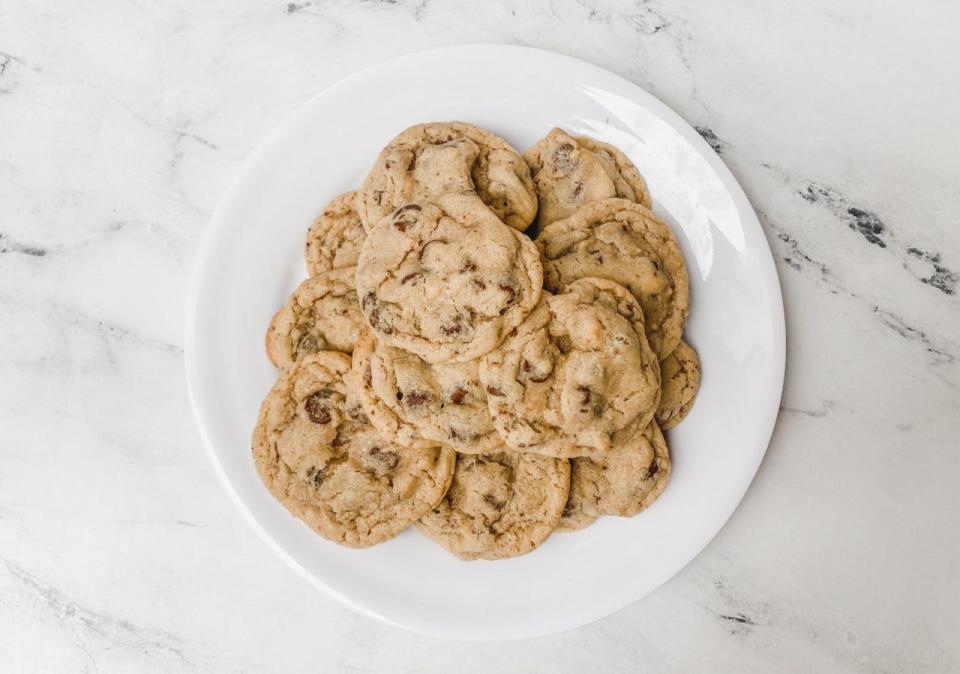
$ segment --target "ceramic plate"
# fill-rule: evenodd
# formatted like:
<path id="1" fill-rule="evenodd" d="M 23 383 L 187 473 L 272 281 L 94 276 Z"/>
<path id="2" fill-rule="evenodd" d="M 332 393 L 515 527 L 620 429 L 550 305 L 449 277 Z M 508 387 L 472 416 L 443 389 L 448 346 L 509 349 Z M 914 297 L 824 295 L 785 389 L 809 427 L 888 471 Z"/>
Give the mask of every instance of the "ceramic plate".
<path id="1" fill-rule="evenodd" d="M 248 159 L 211 220 L 196 261 L 186 329 L 186 370 L 194 411 L 212 461 L 236 503 L 263 538 L 310 582 L 362 613 L 417 631 L 463 639 L 505 639 L 530 637 L 577 627 L 623 609 L 667 581 L 700 552 L 734 512 L 762 460 L 777 416 L 784 371 L 785 336 L 781 293 L 771 253 L 754 211 L 731 173 L 693 128 L 650 94 L 608 71 L 563 55 L 521 47 L 488 45 L 445 48 L 404 56 L 351 76 L 313 98 L 277 129 Z M 505 561 L 460 562 L 412 528 L 388 543 L 364 550 L 346 549 L 323 540 L 272 499 L 256 474 L 249 443 L 260 403 L 277 377 L 264 352 L 264 335 L 271 316 L 305 275 L 302 251 L 307 227 L 333 196 L 358 186 L 382 146 L 403 128 L 419 122 L 461 120 L 492 129 L 522 152 L 556 125 L 612 143 L 630 156 L 648 181 L 656 211 L 674 226 L 690 269 L 692 308 L 685 336 L 700 354 L 704 378 L 690 417 L 668 434 L 674 472 L 665 493 L 646 511 L 631 519 L 603 518 L 582 532 L 554 534 L 534 553 Z"/>

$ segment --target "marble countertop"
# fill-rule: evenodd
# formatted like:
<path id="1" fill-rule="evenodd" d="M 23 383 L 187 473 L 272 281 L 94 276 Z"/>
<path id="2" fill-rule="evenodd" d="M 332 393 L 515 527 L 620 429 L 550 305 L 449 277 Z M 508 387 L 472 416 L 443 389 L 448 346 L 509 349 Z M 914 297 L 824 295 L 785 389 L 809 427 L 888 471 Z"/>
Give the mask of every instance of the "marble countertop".
<path id="1" fill-rule="evenodd" d="M 960 247 L 955 211 L 960 195 L 956 124 L 960 111 L 960 49 L 954 35 L 960 14 L 956 3 L 794 2 L 595 1 L 267 0 L 214 3 L 107 0 L 67 3 L 8 0 L 0 3 L 0 652 L 5 672 L 529 671 L 549 667 L 552 671 L 955 672 L 960 669 Z M 474 42 L 525 44 L 560 51 L 609 68 L 654 93 L 696 126 L 737 175 L 758 211 L 777 261 L 787 313 L 788 369 L 780 419 L 765 461 L 739 510 L 711 545 L 677 577 L 638 604 L 595 624 L 554 637 L 502 644 L 446 643 L 362 618 L 309 587 L 249 530 L 215 479 L 191 417 L 183 376 L 182 323 L 186 280 L 199 239 L 219 196 L 258 141 L 309 96 L 351 72 L 398 54 L 445 44 Z"/>

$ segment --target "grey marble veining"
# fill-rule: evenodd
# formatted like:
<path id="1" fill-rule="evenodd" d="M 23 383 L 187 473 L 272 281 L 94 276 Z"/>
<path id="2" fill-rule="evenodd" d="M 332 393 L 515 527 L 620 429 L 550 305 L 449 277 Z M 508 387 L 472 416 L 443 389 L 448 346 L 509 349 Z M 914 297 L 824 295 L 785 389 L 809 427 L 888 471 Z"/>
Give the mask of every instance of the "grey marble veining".
<path id="1" fill-rule="evenodd" d="M 317 0 L 214 3 L 99 0 L 88 3 L 0 1 L 0 570 L 0 669 L 13 672 L 524 671 L 721 671 L 960 672 L 960 443 L 960 240 L 954 220 L 960 197 L 960 155 L 955 148 L 960 53 L 954 34 L 960 15 L 955 3 L 787 2 L 557 1 Z M 449 643 L 406 633 L 356 615 L 305 585 L 248 530 L 215 480 L 190 417 L 182 374 L 182 317 L 187 274 L 207 219 L 242 160 L 265 134 L 309 96 L 340 78 L 390 56 L 441 44 L 500 41 L 554 49 L 609 68 L 651 91 L 687 118 L 735 172 L 756 207 L 777 261 L 787 310 L 788 369 L 780 419 L 764 464 L 740 509 L 708 549 L 676 578 L 643 601 L 605 620 L 563 635 L 504 645 Z"/>

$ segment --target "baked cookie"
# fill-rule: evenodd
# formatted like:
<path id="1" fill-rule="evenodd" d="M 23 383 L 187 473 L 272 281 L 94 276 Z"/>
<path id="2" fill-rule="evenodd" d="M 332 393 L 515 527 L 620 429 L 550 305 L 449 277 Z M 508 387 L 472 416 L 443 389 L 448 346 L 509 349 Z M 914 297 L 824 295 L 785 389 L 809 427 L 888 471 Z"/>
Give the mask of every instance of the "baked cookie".
<path id="1" fill-rule="evenodd" d="M 305 260 L 308 274 L 312 276 L 333 269 L 352 267 L 356 265 L 360 248 L 366 235 L 353 205 L 356 192 L 347 192 L 334 198 L 312 225 L 307 236 L 305 248 Z"/>
<path id="2" fill-rule="evenodd" d="M 680 340 L 689 307 L 689 286 L 686 265 L 675 236 L 668 225 L 643 206 L 623 199 L 606 199 L 585 205 L 571 217 L 552 223 L 542 230 L 536 242 L 542 255 L 544 271 L 544 287 L 552 292 L 577 279 L 585 277 L 600 277 L 616 281 L 629 289 L 640 302 L 643 309 L 647 339 L 660 360 L 675 350 Z"/>
<path id="3" fill-rule="evenodd" d="M 548 457 L 505 451 L 480 455 L 458 455 L 453 481 L 445 497 L 433 510 L 422 517 L 416 525 L 419 530 L 461 559 L 498 559 L 522 555 L 538 547 L 556 527 L 567 499 L 570 471 L 569 462 Z"/>
<path id="4" fill-rule="evenodd" d="M 328 271 L 307 279 L 301 283 L 281 309 L 274 316 L 266 334 L 266 348 L 268 356 L 273 364 L 282 368 L 290 366 L 293 362 L 309 354 L 325 350 L 352 353 L 356 341 L 365 330 L 365 321 L 360 310 L 354 285 L 355 267 Z"/>
<path id="5" fill-rule="evenodd" d="M 455 452 L 449 448 L 413 450 L 383 440 L 368 421 L 349 386 L 350 358 L 339 352 L 322 352 L 307 356 L 283 372 L 264 402 L 253 435 L 253 453 L 256 467 L 265 485 L 281 504 L 325 538 L 351 547 L 366 547 L 394 537 L 438 504 L 451 483 L 455 462 Z"/>
<path id="6" fill-rule="evenodd" d="M 547 136 L 533 146 L 523 156 L 530 168 L 539 200 L 537 228 L 541 229 L 552 222 L 569 217 L 585 204 L 612 197 L 619 197 L 650 207 L 651 201 L 645 180 L 627 156 L 612 146 L 584 136 L 574 137 L 555 127 Z"/>
<path id="7" fill-rule="evenodd" d="M 527 165 L 519 154 L 505 140 L 486 130 L 460 122 L 421 124 L 408 128 L 396 137 L 383 149 L 359 191 L 356 207 L 365 228 L 368 232 L 382 219 L 406 204 L 430 202 L 445 193 L 474 193 L 507 225 L 522 231 L 533 221 L 537 210 L 537 199 Z"/>
<path id="8" fill-rule="evenodd" d="M 656 423 L 652 421 L 648 426 L 631 429 L 631 433 L 623 435 L 622 440 L 614 444 L 606 455 L 597 459 L 578 458 L 571 461 L 571 487 L 568 507 L 573 513 L 580 512 L 587 516 L 609 515 L 632 516 L 649 506 L 662 492 L 669 478 L 671 467 L 669 452 L 665 439 Z"/>
<path id="9" fill-rule="evenodd" d="M 462 453 L 481 453 L 502 446 L 502 441 L 490 418 L 485 390 L 479 382 L 477 360 L 458 363 L 430 364 L 412 353 L 385 344 L 368 331 L 358 342 L 353 355 L 353 368 L 358 394 L 367 415 L 382 436 L 404 446 L 423 447 L 447 444 Z"/>
<path id="10" fill-rule="evenodd" d="M 575 498 L 572 490 L 568 495 L 568 499 L 563 511 L 559 522 L 557 526 L 557 531 L 570 532 L 579 530 L 585 528 L 595 522 L 598 517 L 589 515 L 583 512 L 581 500 Z M 571 463 L 571 476 L 572 474 L 572 461 Z"/>
<path id="11" fill-rule="evenodd" d="M 542 289 L 542 268 L 536 246 L 525 235 L 502 224 L 476 195 L 449 194 L 438 197 L 434 204 L 406 204 L 379 222 L 368 236 L 361 251 L 356 274 L 357 291 L 364 316 L 382 341 L 412 352 L 431 363 L 469 361 L 495 348 L 507 333 L 519 324 L 536 304 Z"/>
<path id="12" fill-rule="evenodd" d="M 568 285 L 560 295 L 546 295 L 534 311 L 498 349 L 481 359 L 480 378 L 486 389 L 491 415 L 506 444 L 512 449 L 559 457 L 602 456 L 610 447 L 614 434 L 631 424 L 647 425 L 659 403 L 660 383 L 658 361 L 645 340 L 642 311 L 636 299 L 623 287 L 606 279 L 585 278 Z"/>
<path id="13" fill-rule="evenodd" d="M 699 358 L 695 350 L 684 341 L 681 341 L 673 352 L 660 363 L 662 383 L 661 400 L 654 418 L 663 431 L 672 428 L 685 418 L 692 406 L 700 384 L 701 371 Z"/>

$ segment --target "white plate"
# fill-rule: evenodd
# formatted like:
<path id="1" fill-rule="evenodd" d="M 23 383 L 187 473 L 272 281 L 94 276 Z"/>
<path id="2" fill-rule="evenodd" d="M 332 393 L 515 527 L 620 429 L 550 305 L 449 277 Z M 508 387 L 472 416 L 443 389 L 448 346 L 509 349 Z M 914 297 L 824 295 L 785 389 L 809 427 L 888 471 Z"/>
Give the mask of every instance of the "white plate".
<path id="1" fill-rule="evenodd" d="M 730 172 L 693 128 L 651 95 L 610 72 L 567 56 L 521 47 L 486 45 L 436 49 L 395 59 L 349 77 L 309 101 L 268 138 L 248 160 L 211 220 L 198 256 L 188 308 L 185 364 L 194 410 L 212 460 L 234 500 L 264 539 L 311 582 L 359 611 L 409 629 L 463 639 L 509 639 L 548 634 L 589 623 L 629 605 L 672 577 L 704 548 L 732 514 L 759 466 L 775 424 L 783 382 L 785 342 L 782 300 L 772 256 L 753 209 Z M 388 543 L 365 550 L 345 549 L 321 539 L 274 501 L 255 474 L 249 441 L 261 401 L 277 376 L 264 354 L 264 334 L 271 316 L 305 274 L 302 252 L 306 228 L 332 196 L 358 186 L 381 147 L 400 130 L 416 122 L 460 119 L 494 130 L 522 151 L 556 125 L 615 144 L 632 158 L 648 181 L 657 211 L 675 226 L 691 272 L 692 310 L 685 334 L 702 359 L 703 381 L 693 413 L 668 436 L 673 455 L 673 477 L 660 500 L 632 519 L 604 518 L 581 532 L 554 535 L 532 554 L 500 562 L 460 562 L 412 529 Z"/>

